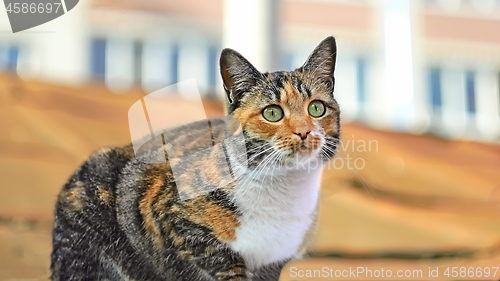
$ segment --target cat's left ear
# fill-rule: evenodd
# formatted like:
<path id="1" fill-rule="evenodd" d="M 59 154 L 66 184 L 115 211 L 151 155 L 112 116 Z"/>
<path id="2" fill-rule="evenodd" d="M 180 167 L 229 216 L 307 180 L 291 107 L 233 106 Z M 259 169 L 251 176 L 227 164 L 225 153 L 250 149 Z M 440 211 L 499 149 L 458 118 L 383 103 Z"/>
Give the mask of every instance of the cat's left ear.
<path id="1" fill-rule="evenodd" d="M 262 79 L 262 74 L 247 60 L 239 53 L 231 49 L 227 48 L 221 52 L 220 61 L 220 70 L 228 101 L 231 104 L 240 99 L 243 94 L 251 89 L 256 84 L 258 80 Z"/>
<path id="2" fill-rule="evenodd" d="M 335 69 L 337 50 L 337 47 L 335 37 L 329 36 L 320 43 L 314 50 L 307 59 L 303 66 L 299 70 L 304 73 L 313 76 L 313 79 L 319 79 L 326 84 L 331 85 L 333 91 L 334 78 L 333 74 Z"/>

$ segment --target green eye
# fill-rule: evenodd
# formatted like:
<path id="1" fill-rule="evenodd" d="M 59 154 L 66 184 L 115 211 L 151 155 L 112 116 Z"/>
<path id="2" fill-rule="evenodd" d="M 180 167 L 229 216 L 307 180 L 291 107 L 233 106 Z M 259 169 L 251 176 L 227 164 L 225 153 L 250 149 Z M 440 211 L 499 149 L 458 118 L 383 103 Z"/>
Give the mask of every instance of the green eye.
<path id="1" fill-rule="evenodd" d="M 320 117 L 324 115 L 325 111 L 325 108 L 324 103 L 318 100 L 314 100 L 309 104 L 308 109 L 309 114 L 313 117 Z"/>
<path id="2" fill-rule="evenodd" d="M 280 106 L 274 105 L 269 105 L 271 106 L 267 106 L 262 112 L 263 117 L 267 120 L 271 122 L 276 122 L 282 119 L 283 117 L 283 111 Z"/>

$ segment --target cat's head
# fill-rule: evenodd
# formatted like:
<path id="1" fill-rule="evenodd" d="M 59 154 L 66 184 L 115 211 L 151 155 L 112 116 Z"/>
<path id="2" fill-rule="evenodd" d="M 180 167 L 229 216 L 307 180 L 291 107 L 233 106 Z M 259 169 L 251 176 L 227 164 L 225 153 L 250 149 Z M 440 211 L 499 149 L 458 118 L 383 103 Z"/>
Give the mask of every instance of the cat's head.
<path id="1" fill-rule="evenodd" d="M 261 73 L 239 53 L 231 49 L 224 49 L 221 54 L 220 61 L 220 68 L 227 100 L 227 111 L 228 115 L 238 119 L 248 142 L 247 148 L 249 153 L 249 157 L 253 157 L 257 162 L 271 156 L 276 162 L 285 163 L 292 160 L 307 160 L 311 159 L 328 160 L 332 158 L 338 145 L 340 125 L 339 107 L 333 95 L 334 85 L 334 72 L 336 60 L 336 43 L 334 37 L 328 37 L 319 44 L 300 68 L 290 72 L 281 71 L 270 73 Z"/>

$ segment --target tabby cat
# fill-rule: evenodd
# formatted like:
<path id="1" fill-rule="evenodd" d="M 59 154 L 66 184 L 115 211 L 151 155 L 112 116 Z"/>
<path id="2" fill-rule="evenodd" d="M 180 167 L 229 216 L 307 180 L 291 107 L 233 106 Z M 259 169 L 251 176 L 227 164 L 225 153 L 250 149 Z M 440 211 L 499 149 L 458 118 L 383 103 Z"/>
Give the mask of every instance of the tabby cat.
<path id="1" fill-rule="evenodd" d="M 227 115 L 239 122 L 244 141 L 247 164 L 239 174 L 232 171 L 232 181 L 200 195 L 181 200 L 172 171 L 176 166 L 188 164 L 173 160 L 168 152 L 166 163 L 154 163 L 151 159 L 165 156 L 164 146 L 151 142 L 141 147 L 141 153 L 134 153 L 132 145 L 101 150 L 92 155 L 71 177 L 58 196 L 53 233 L 53 251 L 51 257 L 51 280 L 58 280 L 249 280 L 278 280 L 282 269 L 287 262 L 303 253 L 314 232 L 318 213 L 318 198 L 321 167 L 334 156 L 339 142 L 340 118 L 338 105 L 333 96 L 336 55 L 336 43 L 334 37 L 328 37 L 319 44 L 302 67 L 290 72 L 261 73 L 236 51 L 224 48 L 220 57 L 220 69 L 227 100 L 226 105 Z M 168 141 L 184 147 L 176 152 L 180 156 L 192 153 L 207 137 L 216 142 L 227 136 L 213 133 L 227 125 L 225 120 L 210 120 L 212 137 L 201 132 L 199 121 L 159 133 Z M 200 184 L 216 186 L 213 178 L 222 164 L 214 161 L 210 153 L 192 160 L 185 172 L 193 188 Z M 218 154 L 231 158 L 226 149 Z"/>

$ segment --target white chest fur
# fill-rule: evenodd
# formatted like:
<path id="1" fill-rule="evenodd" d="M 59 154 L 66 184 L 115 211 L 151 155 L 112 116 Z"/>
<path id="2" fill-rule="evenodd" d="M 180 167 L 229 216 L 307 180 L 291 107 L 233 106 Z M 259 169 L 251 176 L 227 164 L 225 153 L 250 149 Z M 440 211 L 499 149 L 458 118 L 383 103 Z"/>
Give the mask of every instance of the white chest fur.
<path id="1" fill-rule="evenodd" d="M 235 201 L 242 212 L 241 225 L 236 231 L 236 240 L 229 244 L 231 248 L 242 255 L 248 268 L 251 270 L 267 264 L 293 257 L 298 251 L 308 230 L 311 226 L 317 202 L 318 202 L 320 169 L 310 171 L 289 171 L 279 175 L 267 176 L 256 176 L 243 186 L 235 189 Z"/>

